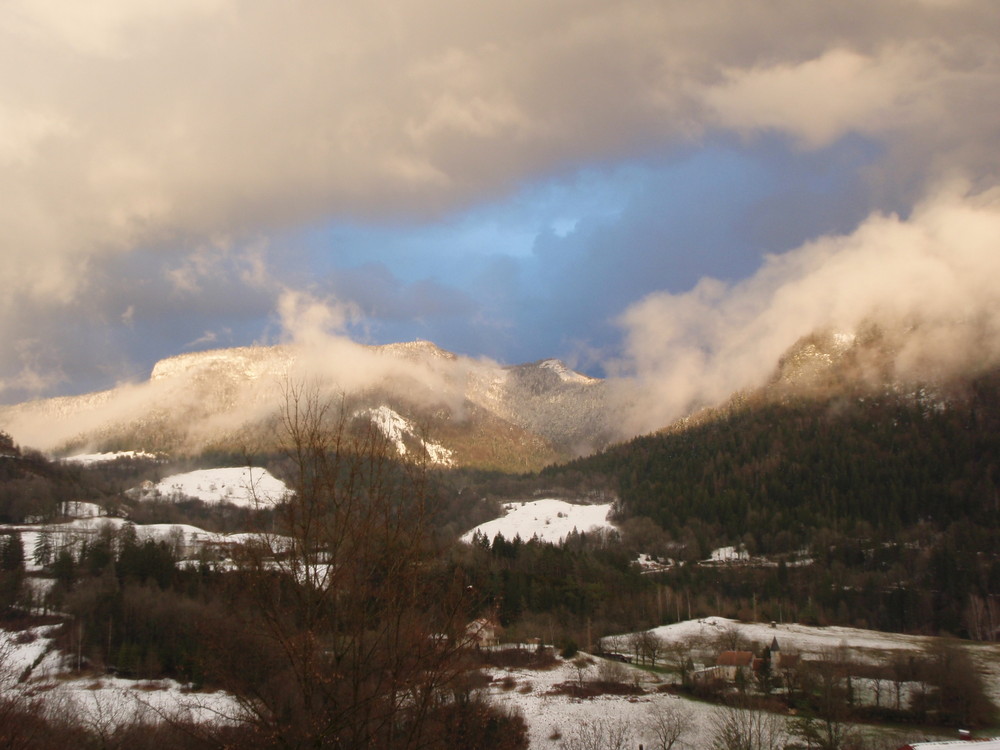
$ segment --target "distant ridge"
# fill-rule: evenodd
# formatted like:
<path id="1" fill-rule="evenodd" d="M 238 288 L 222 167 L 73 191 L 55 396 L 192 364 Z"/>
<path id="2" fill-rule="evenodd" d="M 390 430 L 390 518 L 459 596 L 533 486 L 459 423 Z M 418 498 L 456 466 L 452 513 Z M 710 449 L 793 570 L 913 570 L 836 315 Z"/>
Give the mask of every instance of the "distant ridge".
<path id="1" fill-rule="evenodd" d="M 419 444 L 445 464 L 526 471 L 603 447 L 614 434 L 607 422 L 607 393 L 604 381 L 577 373 L 560 361 L 551 359 L 525 365 L 505 366 L 448 352 L 426 340 L 375 346 L 348 344 L 329 350 L 290 345 L 252 346 L 181 354 L 157 361 L 147 382 L 123 385 L 107 391 L 0 407 L 0 425 L 22 443 L 54 453 L 81 451 L 140 450 L 188 455 L 206 450 L 273 450 L 277 444 L 276 424 L 289 385 L 305 385 L 335 402 L 348 397 L 354 414 L 366 413 L 404 452 Z M 431 440 L 416 437 L 425 431 Z"/>

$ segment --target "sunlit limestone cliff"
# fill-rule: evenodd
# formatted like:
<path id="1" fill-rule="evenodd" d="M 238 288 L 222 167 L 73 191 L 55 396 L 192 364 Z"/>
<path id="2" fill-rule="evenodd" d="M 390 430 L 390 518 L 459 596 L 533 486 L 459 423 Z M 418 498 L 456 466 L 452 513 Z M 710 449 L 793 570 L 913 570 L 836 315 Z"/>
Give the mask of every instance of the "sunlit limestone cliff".
<path id="1" fill-rule="evenodd" d="M 511 367 L 448 353 L 431 343 L 420 341 L 369 347 L 350 344 L 316 351 L 302 346 L 248 347 L 184 354 L 157 362 L 147 382 L 123 385 L 107 391 L 0 407 L 0 428 L 9 431 L 20 443 L 49 451 L 137 449 L 182 454 L 206 450 L 265 451 L 277 448 L 281 435 L 280 418 L 292 399 L 314 395 L 350 412 L 353 419 L 369 419 L 401 454 L 425 456 L 433 463 L 526 470 L 602 447 L 613 435 L 606 422 L 605 382 L 574 372 L 556 359 Z"/>

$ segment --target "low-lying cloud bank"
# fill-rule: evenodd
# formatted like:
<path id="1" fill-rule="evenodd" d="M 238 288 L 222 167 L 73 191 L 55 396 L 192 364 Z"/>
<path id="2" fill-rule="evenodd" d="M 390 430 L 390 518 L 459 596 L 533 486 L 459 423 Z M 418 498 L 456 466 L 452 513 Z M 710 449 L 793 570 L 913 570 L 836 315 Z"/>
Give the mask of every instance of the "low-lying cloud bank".
<path id="1" fill-rule="evenodd" d="M 619 432 L 625 437 L 661 428 L 699 406 L 720 402 L 738 390 L 763 384 L 774 372 L 780 357 L 801 337 L 820 331 L 854 332 L 872 324 L 908 332 L 892 358 L 898 377 L 930 378 L 980 370 L 1000 362 L 1000 188 L 975 193 L 966 182 L 954 181 L 933 192 L 906 217 L 873 213 L 850 234 L 820 238 L 782 255 L 770 256 L 754 276 L 731 285 L 708 277 L 684 294 L 654 293 L 631 307 L 619 318 L 626 340 L 624 355 L 610 364 Z M 243 349 L 220 353 L 221 371 L 206 370 L 200 386 L 225 395 L 239 409 L 207 418 L 204 434 L 218 434 L 221 419 L 237 430 L 239 423 L 273 414 L 283 382 L 321 382 L 327 393 L 354 393 L 390 383 L 413 400 L 461 414 L 470 379 L 480 378 L 483 389 L 501 368 L 494 362 L 452 356 L 431 346 L 373 348 L 353 342 L 346 331 L 357 314 L 350 305 L 288 289 L 279 298 L 280 347 Z M 45 448 L 114 419 L 143 419 L 165 407 L 194 410 L 205 392 L 189 390 L 191 382 L 175 377 L 191 361 L 205 367 L 205 354 L 175 358 L 149 382 L 90 397 L 88 408 L 52 421 L 15 425 L 22 440 Z M 55 400 L 49 416 L 58 417 L 60 400 Z"/>
<path id="2" fill-rule="evenodd" d="M 626 336 L 626 355 L 614 365 L 622 398 L 632 405 L 624 430 L 632 434 L 660 428 L 698 406 L 717 403 L 737 390 L 762 384 L 773 373 L 780 356 L 802 336 L 829 329 L 852 333 L 867 323 L 911 329 L 904 347 L 894 355 L 899 376 L 925 377 L 983 368 L 1000 363 L 1000 207 L 1000 189 L 971 194 L 966 183 L 954 183 L 939 190 L 918 205 L 908 218 L 874 213 L 850 235 L 820 238 L 786 254 L 768 257 L 762 268 L 749 279 L 730 285 L 708 277 L 685 294 L 653 294 L 629 308 L 619 319 Z"/>
<path id="3" fill-rule="evenodd" d="M 340 400 L 375 388 L 420 407 L 444 408 L 460 418 L 470 377 L 488 378 L 497 363 L 451 356 L 426 342 L 373 348 L 353 341 L 344 330 L 355 315 L 350 306 L 301 291 L 286 290 L 280 295 L 277 314 L 279 328 L 274 345 L 230 348 L 182 355 L 160 361 L 148 381 L 123 384 L 109 390 L 76 397 L 63 397 L 0 408 L 0 426 L 25 445 L 44 450 L 57 450 L 69 443 L 84 441 L 79 447 L 91 448 L 110 437 L 117 442 L 130 431 L 141 432 L 148 444 L 150 437 L 192 452 L 221 441 L 231 446 L 253 449 L 257 430 L 264 430 L 270 442 L 282 433 L 277 418 L 299 398 L 303 409 L 312 397 L 335 407 Z"/>

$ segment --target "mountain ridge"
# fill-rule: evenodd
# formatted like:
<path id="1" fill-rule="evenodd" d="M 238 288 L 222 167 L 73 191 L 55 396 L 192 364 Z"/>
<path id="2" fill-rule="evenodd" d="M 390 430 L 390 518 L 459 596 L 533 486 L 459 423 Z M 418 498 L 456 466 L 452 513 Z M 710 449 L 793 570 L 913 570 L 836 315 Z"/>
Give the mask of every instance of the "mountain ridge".
<path id="1" fill-rule="evenodd" d="M 137 449 L 182 454 L 208 449 L 273 449 L 278 415 L 291 388 L 306 387 L 332 402 L 348 398 L 355 413 L 366 411 L 381 429 L 402 421 L 432 433 L 438 456 L 451 455 L 456 464 L 512 470 L 528 470 L 608 444 L 613 434 L 606 422 L 607 394 L 604 381 L 577 373 L 560 361 L 550 359 L 522 365 L 505 366 L 448 352 L 425 340 L 376 346 L 347 345 L 331 353 L 291 344 L 216 349 L 172 356 L 156 362 L 147 381 L 78 396 L 59 397 L 0 407 L 0 425 L 22 442 L 53 453 L 87 450 Z M 399 419 L 386 419 L 382 408 L 390 409 Z"/>

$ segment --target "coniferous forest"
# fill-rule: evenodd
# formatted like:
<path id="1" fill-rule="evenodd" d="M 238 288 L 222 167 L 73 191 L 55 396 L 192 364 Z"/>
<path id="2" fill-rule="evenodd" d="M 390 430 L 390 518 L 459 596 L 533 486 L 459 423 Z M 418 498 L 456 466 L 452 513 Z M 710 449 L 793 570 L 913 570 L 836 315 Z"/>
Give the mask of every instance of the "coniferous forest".
<path id="1" fill-rule="evenodd" d="M 865 392 L 821 398 L 749 396 L 658 434 L 640 437 L 595 455 L 518 479 L 489 477 L 477 489 L 499 488 L 504 495 L 614 498 L 621 538 L 613 544 L 603 537 L 566 540 L 561 552 L 576 570 L 588 570 L 587 578 L 560 577 L 564 588 L 579 579 L 580 591 L 561 599 L 560 607 L 576 606 L 575 613 L 593 617 L 611 629 L 633 629 L 688 616 L 717 614 L 748 619 L 796 620 L 816 624 L 843 624 L 895 631 L 996 639 L 1000 580 L 1000 377 L 993 373 L 930 393 Z M 551 561 L 539 565 L 542 543 L 497 539 L 482 563 L 493 572 L 492 588 L 507 620 L 548 611 L 549 585 Z M 642 551 L 679 563 L 635 582 L 628 576 L 629 561 Z M 714 548 L 740 547 L 751 559 L 740 565 L 698 565 Z M 612 584 L 606 571 L 620 571 Z"/>

